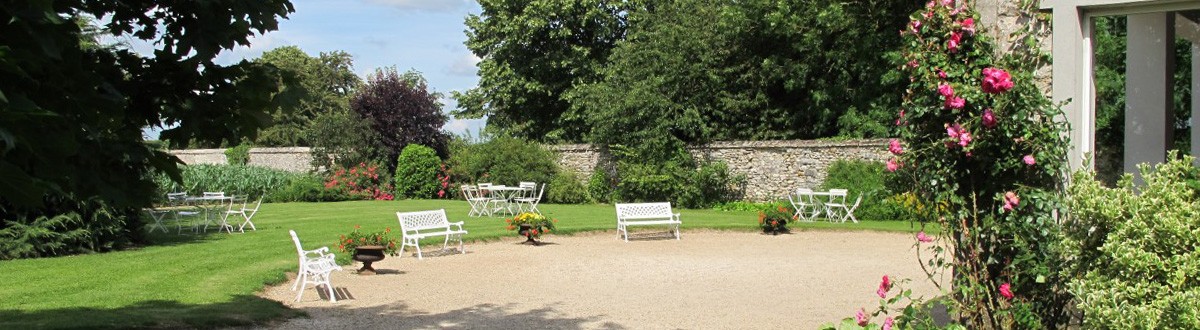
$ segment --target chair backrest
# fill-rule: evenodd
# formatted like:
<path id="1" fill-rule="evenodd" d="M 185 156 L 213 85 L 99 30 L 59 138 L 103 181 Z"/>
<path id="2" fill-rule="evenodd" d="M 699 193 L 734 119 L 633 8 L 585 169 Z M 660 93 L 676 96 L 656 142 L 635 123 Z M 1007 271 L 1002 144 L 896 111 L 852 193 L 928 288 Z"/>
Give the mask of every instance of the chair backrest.
<path id="1" fill-rule="evenodd" d="M 540 201 L 544 195 L 546 186 L 546 182 L 541 185 L 541 188 L 538 193 L 536 199 L 538 201 Z"/>
<path id="2" fill-rule="evenodd" d="M 673 215 L 669 201 L 668 202 L 648 203 L 615 204 L 618 221 L 629 219 L 650 219 L 671 218 Z"/>
<path id="3" fill-rule="evenodd" d="M 438 210 L 410 212 L 397 212 L 398 220 L 400 223 L 403 234 L 413 234 L 418 233 L 422 230 L 433 229 L 449 229 L 449 222 L 443 208 Z"/>
<path id="4" fill-rule="evenodd" d="M 860 193 L 857 198 L 853 205 L 853 206 L 850 207 L 850 210 L 854 210 L 858 207 L 861 202 L 863 198 L 863 194 Z"/>
<path id="5" fill-rule="evenodd" d="M 305 254 L 301 244 L 295 231 L 293 230 L 289 230 L 289 233 L 293 241 L 296 248 L 298 255 L 299 261 L 302 265 L 305 261 Z"/>
<path id="6" fill-rule="evenodd" d="M 829 191 L 831 195 L 838 196 L 844 196 L 848 194 L 848 189 L 830 189 Z"/>
<path id="7" fill-rule="evenodd" d="M 203 192 L 203 197 L 225 197 L 224 192 Z"/>
<path id="8" fill-rule="evenodd" d="M 250 213 L 246 217 L 250 217 L 254 215 L 258 210 L 261 206 L 264 196 L 259 196 L 261 197 L 257 200 L 256 205 L 253 209 L 248 209 L 246 206 L 245 201 L 243 207 L 243 212 L 250 211 Z"/>
<path id="9" fill-rule="evenodd" d="M 810 204 L 813 203 L 814 193 L 811 188 L 797 188 L 796 193 L 799 201 L 806 204 Z"/>
<path id="10" fill-rule="evenodd" d="M 186 200 L 187 194 L 184 192 L 180 192 L 176 193 L 167 193 L 167 200 L 169 204 L 178 204 L 183 202 Z"/>
<path id="11" fill-rule="evenodd" d="M 524 182 L 519 182 L 518 188 L 526 189 L 521 192 L 522 197 L 532 197 L 536 194 L 537 184 L 534 182 Z"/>

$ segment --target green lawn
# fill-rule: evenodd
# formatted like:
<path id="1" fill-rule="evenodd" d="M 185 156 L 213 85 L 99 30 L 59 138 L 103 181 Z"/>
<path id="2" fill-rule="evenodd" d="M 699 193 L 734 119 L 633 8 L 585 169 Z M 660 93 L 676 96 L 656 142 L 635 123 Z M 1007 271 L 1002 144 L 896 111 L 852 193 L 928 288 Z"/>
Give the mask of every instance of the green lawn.
<path id="1" fill-rule="evenodd" d="M 51 328 L 208 327 L 252 324 L 301 314 L 278 303 L 253 295 L 267 285 L 283 282 L 286 272 L 295 270 L 297 255 L 286 230 L 296 229 L 306 249 L 322 246 L 336 247 L 337 235 L 351 231 L 356 224 L 368 231 L 382 230 L 386 226 L 398 231 L 396 212 L 445 208 L 451 221 L 466 221 L 467 241 L 492 240 L 516 234 L 506 231 L 503 218 L 467 218 L 468 206 L 464 201 L 416 200 L 412 201 L 357 201 L 353 202 L 264 204 L 254 221 L 259 231 L 236 234 L 180 235 L 159 233 L 151 235 L 154 245 L 119 252 L 54 258 L 0 261 L 0 298 L 0 329 Z M 603 230 L 615 231 L 615 214 L 612 205 L 550 205 L 539 206 L 546 215 L 558 219 L 558 234 Z M 748 231 L 757 230 L 757 214 L 753 212 L 702 210 L 681 210 L 684 230 L 700 228 Z M 816 223 L 800 223 L 799 229 L 913 231 L 909 222 L 864 222 L 857 224 Z"/>

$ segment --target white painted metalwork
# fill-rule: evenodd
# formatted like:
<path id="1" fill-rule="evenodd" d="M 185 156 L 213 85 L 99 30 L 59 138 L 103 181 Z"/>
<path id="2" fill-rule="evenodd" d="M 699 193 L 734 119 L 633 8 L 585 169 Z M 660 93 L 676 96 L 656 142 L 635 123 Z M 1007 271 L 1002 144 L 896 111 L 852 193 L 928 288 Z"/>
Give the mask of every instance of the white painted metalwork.
<path id="1" fill-rule="evenodd" d="M 244 233 L 244 228 L 248 225 L 254 230 L 256 231 L 256 227 L 251 220 L 261 206 L 263 198 L 261 195 L 254 208 L 248 208 L 248 199 L 244 200 L 240 208 L 233 208 L 233 203 L 231 203 L 231 208 L 226 212 L 225 217 L 234 216 L 241 218 L 240 224 L 238 226 L 238 231 Z M 229 225 L 227 220 L 224 222 Z M 231 224 L 229 228 L 232 228 Z"/>
<path id="2" fill-rule="evenodd" d="M 422 251 L 419 243 L 421 239 L 429 237 L 444 236 L 443 250 L 445 250 L 451 237 L 455 237 L 459 244 L 460 253 L 466 253 L 463 247 L 462 236 L 468 232 L 462 229 L 463 222 L 449 222 L 443 208 L 438 210 L 411 212 L 396 212 L 402 231 L 402 243 L 400 252 L 402 256 L 406 245 L 416 248 L 418 259 L 423 259 Z M 452 224 L 457 229 L 451 229 Z"/>
<path id="3" fill-rule="evenodd" d="M 168 232 L 163 224 L 163 220 L 166 215 L 171 212 L 167 210 L 153 208 L 147 208 L 143 210 L 150 216 L 153 223 L 147 226 L 149 231 L 152 232 L 157 228 L 162 230 L 164 233 Z"/>
<path id="4" fill-rule="evenodd" d="M 670 203 L 664 202 L 659 203 L 621 203 L 615 204 L 617 221 L 617 228 L 619 237 L 623 236 L 624 240 L 628 243 L 628 226 L 647 225 L 666 225 L 674 235 L 677 240 L 681 238 L 679 229 L 681 224 L 680 213 L 673 213 L 671 207 Z"/>
<path id="5" fill-rule="evenodd" d="M 831 222 L 844 218 L 844 212 L 846 209 L 846 198 L 848 194 L 848 189 L 830 189 L 828 193 L 829 199 L 828 201 L 824 202 L 824 207 L 827 215 L 827 219 Z"/>
<path id="6" fill-rule="evenodd" d="M 533 196 L 513 199 L 517 204 L 518 212 L 530 212 L 535 213 L 540 215 L 542 214 L 537 207 L 545 192 L 545 188 L 546 184 L 543 183 L 540 190 L 537 192 L 536 196 Z"/>
<path id="7" fill-rule="evenodd" d="M 860 193 L 852 206 L 847 206 L 844 201 L 844 194 L 843 197 L 843 202 L 834 202 L 826 203 L 826 205 L 829 209 L 829 219 L 831 223 L 836 220 L 843 223 L 848 219 L 853 221 L 855 223 L 859 223 L 853 213 L 861 203 L 863 197 Z"/>
<path id="8" fill-rule="evenodd" d="M 488 208 L 489 199 L 481 195 L 481 191 L 476 187 L 471 185 L 462 185 L 460 188 L 464 197 L 471 207 L 471 210 L 468 215 L 469 217 L 473 217 L 486 215 L 491 216 L 491 209 Z"/>
<path id="9" fill-rule="evenodd" d="M 788 195 L 789 202 L 794 206 L 795 212 L 794 216 L 799 220 L 808 221 L 813 221 L 823 210 L 823 206 L 814 202 L 814 191 L 809 188 L 797 188 L 795 195 Z"/>
<path id="10" fill-rule="evenodd" d="M 308 285 L 311 283 L 315 290 L 320 284 L 325 286 L 331 302 L 336 302 L 336 298 L 330 277 L 332 271 L 340 271 L 341 267 L 336 264 L 334 254 L 328 252 L 328 247 L 322 247 L 312 250 L 304 250 L 294 230 L 288 230 L 296 248 L 298 255 L 298 274 L 292 289 L 294 291 L 299 289 L 296 301 L 300 300 Z"/>

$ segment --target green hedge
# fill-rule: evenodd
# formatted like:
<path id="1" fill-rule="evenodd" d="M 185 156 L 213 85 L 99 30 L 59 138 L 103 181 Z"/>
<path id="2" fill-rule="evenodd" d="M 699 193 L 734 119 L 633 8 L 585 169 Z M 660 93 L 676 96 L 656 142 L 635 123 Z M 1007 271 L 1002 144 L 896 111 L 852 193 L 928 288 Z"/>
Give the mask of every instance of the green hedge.
<path id="1" fill-rule="evenodd" d="M 204 192 L 219 191 L 231 195 L 252 197 L 265 196 L 269 199 L 274 193 L 289 186 L 292 181 L 307 175 L 262 167 L 238 165 L 222 165 L 197 164 L 182 166 L 183 186 L 172 181 L 162 174 L 158 175 L 155 180 L 158 185 L 160 193 L 160 198 L 165 198 L 165 194 L 171 192 L 185 192 L 191 195 L 198 195 Z"/>
<path id="2" fill-rule="evenodd" d="M 859 220 L 912 220 L 911 212 L 905 207 L 903 198 L 899 197 L 885 186 L 885 182 L 890 174 L 884 171 L 884 164 L 880 162 L 856 160 L 837 160 L 828 167 L 826 179 L 819 188 L 824 190 L 835 189 L 848 189 L 847 204 L 853 204 L 860 194 L 863 199 L 854 213 Z"/>

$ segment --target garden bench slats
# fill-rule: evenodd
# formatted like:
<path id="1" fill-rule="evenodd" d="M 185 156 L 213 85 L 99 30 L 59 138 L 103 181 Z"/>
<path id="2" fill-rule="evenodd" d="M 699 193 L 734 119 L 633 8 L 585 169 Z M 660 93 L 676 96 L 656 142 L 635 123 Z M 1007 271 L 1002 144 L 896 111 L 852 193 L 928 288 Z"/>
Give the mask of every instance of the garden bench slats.
<path id="1" fill-rule="evenodd" d="M 445 250 L 451 237 L 455 237 L 459 244 L 460 253 L 466 253 L 463 247 L 462 236 L 468 232 L 462 228 L 464 221 L 449 223 L 444 208 L 439 210 L 410 212 L 396 212 L 401 226 L 402 234 L 402 241 L 400 254 L 403 255 L 405 245 L 416 248 L 418 259 L 423 259 L 422 251 L 419 242 L 423 238 L 439 236 L 444 236 L 443 250 Z M 455 225 L 456 229 L 450 227 Z"/>
<path id="2" fill-rule="evenodd" d="M 617 221 L 617 228 L 619 236 L 623 236 L 624 240 L 628 243 L 628 226 L 649 225 L 667 225 L 677 240 L 681 238 L 679 229 L 681 224 L 680 213 L 673 213 L 671 207 L 670 203 L 663 202 L 661 203 L 621 203 L 615 204 Z"/>

